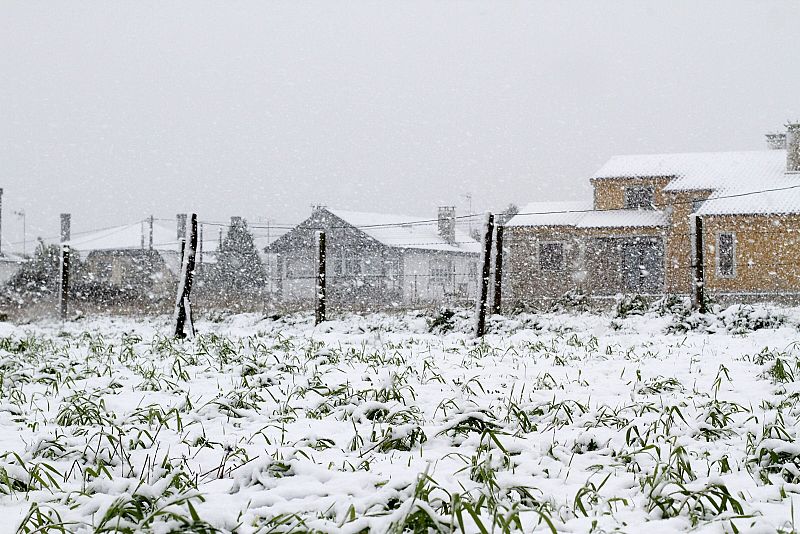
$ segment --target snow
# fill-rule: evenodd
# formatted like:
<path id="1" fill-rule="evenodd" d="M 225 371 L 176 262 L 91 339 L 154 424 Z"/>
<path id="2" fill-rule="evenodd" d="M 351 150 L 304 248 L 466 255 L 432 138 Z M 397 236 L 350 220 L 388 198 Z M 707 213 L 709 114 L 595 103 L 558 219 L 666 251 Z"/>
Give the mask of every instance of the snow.
<path id="1" fill-rule="evenodd" d="M 786 175 L 786 179 L 782 182 L 764 183 L 753 183 L 746 186 L 729 186 L 716 191 L 700 208 L 697 213 L 701 215 L 730 215 L 735 214 L 744 215 L 751 214 L 770 215 L 793 214 L 800 213 L 800 176 Z M 777 189 L 774 191 L 760 192 L 765 189 Z"/>
<path id="2" fill-rule="evenodd" d="M 132 531 L 201 531 L 201 520 L 224 532 L 385 532 L 403 527 L 452 531 L 479 532 L 478 520 L 490 531 L 493 521 L 517 516 L 522 532 L 549 531 L 542 515 L 559 531 L 692 532 L 775 532 L 796 525 L 800 474 L 799 350 L 796 344 L 800 310 L 736 307 L 707 316 L 649 314 L 627 317 L 587 313 L 548 313 L 488 318 L 488 336 L 480 344 L 471 338 L 471 313 L 456 312 L 450 333 L 429 332 L 425 314 L 341 316 L 315 328 L 310 314 L 267 319 L 257 315 L 236 315 L 220 322 L 198 321 L 196 340 L 173 342 L 169 319 L 89 318 L 64 323 L 2 324 L 0 426 L 0 502 L 6 514 L 0 532 L 14 532 L 27 516 L 29 530 L 65 521 L 67 531 L 81 533 L 121 525 Z M 786 317 L 756 332 L 745 328 L 781 315 Z M 667 333 L 683 323 L 690 330 Z M 163 506 L 169 514 L 149 514 Z M 43 515 L 27 514 L 36 505 Z M 774 371 L 780 359 L 785 373 Z"/>
<path id="3" fill-rule="evenodd" d="M 99 251 L 118 251 L 144 249 L 149 248 L 149 222 L 138 222 L 136 223 L 117 226 L 79 235 L 66 242 L 73 250 L 77 250 L 85 256 L 92 252 Z M 154 222 L 153 227 L 153 250 L 158 251 L 164 260 L 168 269 L 174 274 L 178 273 L 181 267 L 180 246 L 176 228 L 170 228 Z M 203 245 L 202 263 L 214 263 L 218 242 L 217 232 L 204 232 Z"/>
<path id="4" fill-rule="evenodd" d="M 576 225 L 579 228 L 644 227 L 656 227 L 669 225 L 669 217 L 667 213 L 663 211 L 651 210 L 610 210 L 606 211 L 597 211 L 586 213 Z"/>
<path id="5" fill-rule="evenodd" d="M 593 181 L 614 178 L 668 177 L 672 178 L 664 190 L 673 192 L 712 190 L 711 196 L 697 212 L 701 215 L 745 214 L 777 214 L 800 213 L 800 173 L 786 173 L 786 150 L 768 150 L 764 151 L 747 151 L 614 156 L 592 176 Z"/>
<path id="6" fill-rule="evenodd" d="M 674 178 L 667 187 L 667 191 L 718 189 L 732 183 L 748 183 L 759 184 L 783 179 L 786 167 L 786 150 L 766 150 L 764 151 L 744 151 L 693 153 L 675 153 L 640 155 L 624 155 L 614 156 L 607 162 L 591 177 L 595 180 L 614 178 L 650 177 L 670 177 Z"/>
<path id="7" fill-rule="evenodd" d="M 465 232 L 458 229 L 458 219 L 456 223 L 455 242 L 450 244 L 438 234 L 438 222 L 413 223 L 424 219 L 415 216 L 351 211 L 335 209 L 326 209 L 332 214 L 362 231 L 382 244 L 392 247 L 440 251 L 478 253 L 481 246 Z"/>
<path id="8" fill-rule="evenodd" d="M 553 201 L 551 202 L 535 202 L 524 205 L 517 214 L 508 221 L 505 226 L 509 227 L 522 226 L 574 226 L 585 216 L 586 212 L 593 209 L 593 201 Z"/>
<path id="9" fill-rule="evenodd" d="M 534 202 L 526 205 L 505 225 L 511 227 L 534 227 L 567 226 L 581 228 L 610 228 L 667 226 L 669 222 L 669 216 L 664 211 L 644 210 L 593 210 L 593 203 L 584 201 L 565 201 L 563 202 Z"/>

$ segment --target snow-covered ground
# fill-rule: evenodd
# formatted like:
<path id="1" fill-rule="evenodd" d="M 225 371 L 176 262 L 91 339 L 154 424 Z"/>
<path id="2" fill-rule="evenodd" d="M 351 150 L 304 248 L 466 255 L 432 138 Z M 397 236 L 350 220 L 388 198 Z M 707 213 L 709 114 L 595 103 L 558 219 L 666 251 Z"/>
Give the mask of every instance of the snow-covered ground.
<path id="1" fill-rule="evenodd" d="M 430 319 L 420 314 L 350 317 L 314 328 L 308 315 L 273 320 L 245 314 L 196 325 L 203 335 L 192 341 L 173 341 L 168 320 L 84 319 L 73 322 L 0 327 L 0 482 L 3 531 L 64 531 L 317 532 L 501 532 L 505 531 L 624 532 L 796 532 L 800 525 L 800 487 L 798 310 L 789 310 L 785 321 L 766 308 L 736 309 L 708 318 L 652 314 L 622 318 L 593 314 L 553 314 L 492 318 L 483 344 L 470 339 L 468 314 L 441 317 L 435 332 L 429 332 Z"/>

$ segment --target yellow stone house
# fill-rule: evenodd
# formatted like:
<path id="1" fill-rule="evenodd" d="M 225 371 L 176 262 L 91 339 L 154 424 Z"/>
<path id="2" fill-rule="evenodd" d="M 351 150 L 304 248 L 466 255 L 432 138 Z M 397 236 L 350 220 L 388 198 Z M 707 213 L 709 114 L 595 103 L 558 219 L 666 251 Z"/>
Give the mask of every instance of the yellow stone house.
<path id="1" fill-rule="evenodd" d="M 718 300 L 800 300 L 800 124 L 788 124 L 786 132 L 767 135 L 769 150 L 755 151 L 614 156 L 590 178 L 594 194 L 592 200 L 571 202 L 539 202 L 526 205 L 506 225 L 506 300 L 527 304 L 556 298 L 577 289 L 602 300 L 624 292 L 656 296 L 667 294 L 688 295 L 692 291 L 694 276 L 695 219 L 702 219 L 704 282 L 707 294 Z"/>

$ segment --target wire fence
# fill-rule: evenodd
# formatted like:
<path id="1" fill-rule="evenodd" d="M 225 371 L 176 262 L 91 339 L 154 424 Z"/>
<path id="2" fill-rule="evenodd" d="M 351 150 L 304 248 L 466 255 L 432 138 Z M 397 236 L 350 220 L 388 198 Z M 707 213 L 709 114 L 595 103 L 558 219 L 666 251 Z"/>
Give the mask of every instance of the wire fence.
<path id="1" fill-rule="evenodd" d="M 315 249 L 310 237 L 318 228 L 334 234 L 327 241 L 331 251 L 326 272 L 329 308 L 334 310 L 363 312 L 474 305 L 480 285 L 481 245 L 470 238 L 449 239 L 443 251 L 441 240 L 393 239 L 390 245 L 364 245 L 342 238 L 338 242 L 336 230 L 361 231 L 428 226 L 436 228 L 441 218 L 370 224 L 326 224 L 319 228 L 312 225 L 277 223 L 246 225 L 259 251 L 258 265 L 236 265 L 223 262 L 223 247 L 231 222 L 201 220 L 195 297 L 195 311 L 247 311 L 273 313 L 311 310 L 317 297 Z M 691 224 L 651 223 L 643 226 L 634 219 L 617 221 L 613 227 L 570 227 L 566 225 L 508 225 L 502 251 L 505 267 L 500 277 L 492 269 L 490 291 L 502 291 L 501 310 L 546 309 L 578 300 L 607 305 L 631 294 L 653 299 L 668 296 L 691 297 L 697 286 L 697 251 L 693 249 L 695 234 Z M 153 238 L 153 223 L 181 224 L 179 219 L 149 217 L 128 225 L 75 232 L 71 238 L 81 244 L 70 289 L 78 311 L 129 311 L 133 313 L 169 313 L 174 303 L 177 271 L 180 264 L 181 239 Z M 748 223 L 743 219 L 712 226 L 704 231 L 702 284 L 706 297 L 723 303 L 769 301 L 792 305 L 800 302 L 800 258 L 797 253 L 800 223 L 778 213 Z M 52 264 L 42 280 L 28 281 L 8 272 L 4 291 L 3 309 L 47 309 L 54 297 Z M 105 248 L 91 246 L 139 225 L 142 239 Z M 612 209 L 527 211 L 517 216 L 602 212 L 630 213 L 630 209 Z M 270 250 L 270 244 L 301 228 L 304 237 L 286 249 Z M 478 213 L 451 217 L 453 228 L 479 228 Z M 793 189 L 799 185 L 719 196 L 704 202 Z M 238 285 L 237 276 L 259 271 L 254 284 Z M 651 208 L 672 207 L 697 201 L 679 201 Z"/>

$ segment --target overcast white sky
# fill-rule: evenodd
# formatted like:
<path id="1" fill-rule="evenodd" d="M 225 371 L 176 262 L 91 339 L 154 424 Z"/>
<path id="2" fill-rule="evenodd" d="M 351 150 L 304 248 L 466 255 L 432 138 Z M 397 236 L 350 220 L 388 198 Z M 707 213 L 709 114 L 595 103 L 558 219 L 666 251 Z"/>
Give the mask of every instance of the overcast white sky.
<path id="1" fill-rule="evenodd" d="M 433 216 L 438 205 L 453 204 L 466 213 L 465 192 L 473 193 L 475 209 L 500 208 L 509 203 L 590 196 L 588 176 L 613 154 L 764 148 L 763 134 L 800 117 L 799 2 L 566 2 L 145 2 L 0 0 L 0 186 L 4 188 L 4 241 L 22 240 L 21 220 L 11 210 L 26 210 L 29 238 L 58 234 L 58 213 L 71 211 L 75 231 L 195 210 L 201 219 L 218 220 L 234 215 L 293 223 L 305 217 L 315 202 L 346 209 Z"/>

